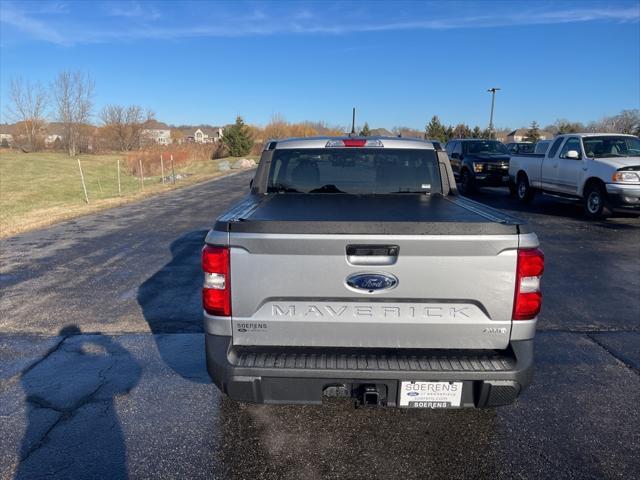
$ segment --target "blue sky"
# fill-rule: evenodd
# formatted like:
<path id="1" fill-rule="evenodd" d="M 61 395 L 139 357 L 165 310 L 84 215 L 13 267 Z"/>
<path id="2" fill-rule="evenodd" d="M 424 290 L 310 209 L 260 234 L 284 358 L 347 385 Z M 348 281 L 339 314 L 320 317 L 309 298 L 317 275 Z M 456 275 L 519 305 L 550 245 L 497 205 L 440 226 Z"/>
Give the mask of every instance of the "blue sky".
<path id="1" fill-rule="evenodd" d="M 339 125 L 349 125 L 352 105 L 358 108 L 358 122 L 387 128 L 402 125 L 421 129 L 434 113 L 445 123 L 487 124 L 490 104 L 489 86 L 502 87 L 497 96 L 495 126 L 521 127 L 534 120 L 543 125 L 562 118 L 587 122 L 631 108 L 640 108 L 640 1 L 577 2 L 363 2 L 149 2 L 37 2 L 0 0 L 0 98 L 4 120 L 9 78 L 16 76 L 48 84 L 62 68 L 88 71 L 94 79 L 96 112 L 106 104 L 139 104 L 155 111 L 158 119 L 173 124 L 229 124 L 239 113 L 250 123 L 265 125 L 274 113 L 282 113 L 289 121 L 320 120 Z"/>

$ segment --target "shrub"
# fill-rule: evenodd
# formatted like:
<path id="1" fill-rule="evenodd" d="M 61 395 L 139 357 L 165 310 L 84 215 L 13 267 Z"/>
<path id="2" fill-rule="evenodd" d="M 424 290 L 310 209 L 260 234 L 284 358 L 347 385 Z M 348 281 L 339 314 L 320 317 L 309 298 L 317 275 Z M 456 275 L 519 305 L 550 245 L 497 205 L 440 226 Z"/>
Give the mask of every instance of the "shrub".
<path id="1" fill-rule="evenodd" d="M 250 152 L 254 144 L 250 129 L 248 127 L 240 116 L 238 116 L 235 123 L 231 126 L 225 129 L 222 141 L 228 150 L 229 154 L 232 156 L 238 157 L 246 155 Z"/>
<path id="2" fill-rule="evenodd" d="M 126 155 L 126 162 L 128 171 L 133 175 L 139 176 L 140 163 L 142 163 L 143 175 L 147 176 L 152 175 L 160 175 L 162 170 L 161 163 L 161 154 L 164 164 L 164 172 L 165 176 L 171 175 L 171 156 L 173 156 L 173 166 L 176 170 L 193 162 L 210 160 L 213 156 L 216 146 L 212 144 L 189 144 L 183 145 L 165 147 L 155 146 L 142 150 L 130 152 Z"/>

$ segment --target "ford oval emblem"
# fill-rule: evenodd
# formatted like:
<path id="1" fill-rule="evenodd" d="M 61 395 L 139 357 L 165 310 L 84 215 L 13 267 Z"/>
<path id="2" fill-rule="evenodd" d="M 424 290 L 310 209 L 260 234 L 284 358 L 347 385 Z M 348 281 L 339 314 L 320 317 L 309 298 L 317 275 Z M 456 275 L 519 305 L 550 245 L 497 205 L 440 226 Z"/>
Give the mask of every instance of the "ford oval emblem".
<path id="1" fill-rule="evenodd" d="M 395 288 L 398 284 L 398 279 L 392 275 L 384 273 L 363 273 L 351 275 L 346 280 L 347 286 L 354 290 L 369 293 L 380 293 Z"/>

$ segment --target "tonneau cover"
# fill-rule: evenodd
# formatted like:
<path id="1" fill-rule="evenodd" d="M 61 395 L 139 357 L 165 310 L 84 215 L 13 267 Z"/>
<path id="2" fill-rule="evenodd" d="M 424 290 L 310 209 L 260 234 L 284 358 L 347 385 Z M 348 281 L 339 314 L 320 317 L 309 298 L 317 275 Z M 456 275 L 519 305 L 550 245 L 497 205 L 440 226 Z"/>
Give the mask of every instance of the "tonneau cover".
<path id="1" fill-rule="evenodd" d="M 524 233 L 522 221 L 468 199 L 455 195 L 444 196 L 439 194 L 430 195 L 420 194 L 374 195 L 311 194 L 282 193 L 267 195 L 250 195 L 217 220 L 214 230 L 221 231 L 250 233 L 339 234 L 438 235 L 498 235 Z"/>

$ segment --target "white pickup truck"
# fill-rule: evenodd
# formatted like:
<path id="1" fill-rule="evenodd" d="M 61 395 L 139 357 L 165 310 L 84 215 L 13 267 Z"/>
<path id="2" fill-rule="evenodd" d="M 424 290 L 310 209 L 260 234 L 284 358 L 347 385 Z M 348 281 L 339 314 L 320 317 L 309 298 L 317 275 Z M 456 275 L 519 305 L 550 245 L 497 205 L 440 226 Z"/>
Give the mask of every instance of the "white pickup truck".
<path id="1" fill-rule="evenodd" d="M 545 154 L 525 154 L 513 155 L 510 159 L 509 174 L 511 187 L 519 201 L 527 203 L 532 200 L 536 192 L 540 192 L 582 201 L 584 206 L 584 213 L 588 218 L 597 219 L 605 218 L 613 211 L 624 211 L 640 214 L 640 138 L 630 135 L 597 133 L 578 133 L 558 136 Z"/>

